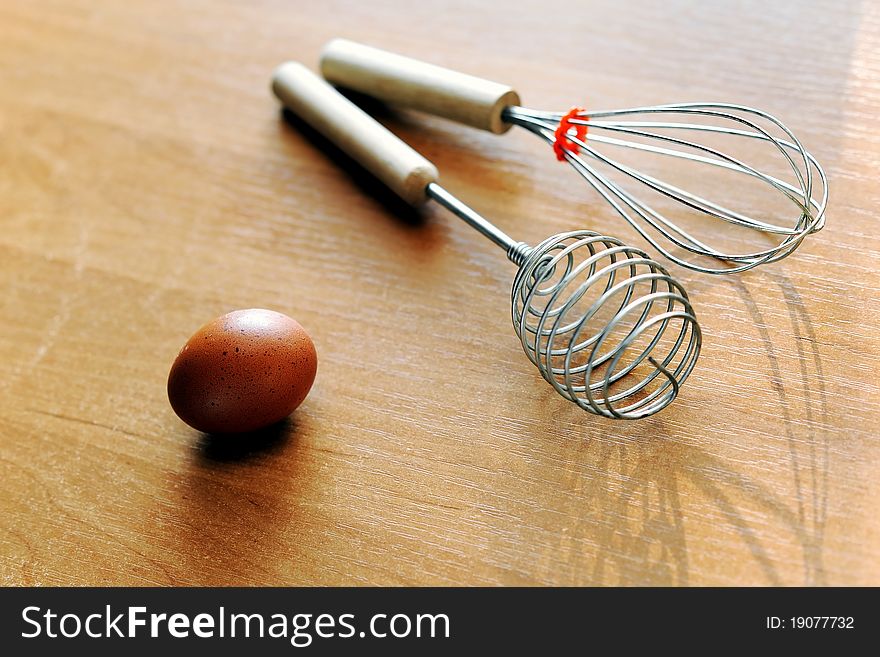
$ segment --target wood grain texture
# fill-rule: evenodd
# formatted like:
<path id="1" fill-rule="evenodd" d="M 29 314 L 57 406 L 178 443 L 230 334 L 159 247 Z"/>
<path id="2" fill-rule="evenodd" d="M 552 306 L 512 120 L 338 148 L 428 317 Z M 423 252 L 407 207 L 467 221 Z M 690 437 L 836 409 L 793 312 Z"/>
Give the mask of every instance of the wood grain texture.
<path id="1" fill-rule="evenodd" d="M 564 20 L 533 2 L 476 3 L 20 1 L 0 0 L 0 584 L 681 584 L 880 584 L 880 310 L 880 250 L 876 214 L 880 199 L 880 4 L 864 1 L 698 3 L 596 0 L 567 7 Z M 508 292 L 514 270 L 491 245 L 439 209 L 428 209 L 421 223 L 310 133 L 283 119 L 267 85 L 275 65 L 296 58 L 315 68 L 321 44 L 339 35 L 516 85 L 526 104 L 561 110 L 575 103 L 614 106 L 711 99 L 745 102 L 781 115 L 828 170 L 832 196 L 826 229 L 786 261 L 733 278 L 708 278 L 677 269 L 699 312 L 706 340 L 699 366 L 672 407 L 649 420 L 621 424 L 592 417 L 561 401 L 525 359 L 510 326 Z M 291 314 L 310 331 L 320 355 L 316 387 L 284 429 L 236 447 L 205 438 L 179 422 L 166 400 L 165 379 L 178 349 L 204 321 L 234 308 L 261 306 Z M 636 236 L 533 137 L 515 129 L 502 138 L 410 112 L 379 117 L 439 167 L 445 185 L 521 239 L 532 241 L 564 229 L 591 227 L 636 242 Z"/>

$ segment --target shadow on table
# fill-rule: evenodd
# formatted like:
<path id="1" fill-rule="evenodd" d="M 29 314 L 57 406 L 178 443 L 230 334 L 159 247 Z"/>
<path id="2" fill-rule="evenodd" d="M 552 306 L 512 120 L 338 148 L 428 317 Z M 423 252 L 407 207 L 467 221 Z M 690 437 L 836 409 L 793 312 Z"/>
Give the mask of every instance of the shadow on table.
<path id="1" fill-rule="evenodd" d="M 198 452 L 204 462 L 228 463 L 263 457 L 279 452 L 295 432 L 295 422 L 288 417 L 281 421 L 258 431 L 236 434 L 201 434 L 197 443 Z"/>
<path id="2" fill-rule="evenodd" d="M 566 490 L 574 490 L 587 511 L 559 539 L 558 552 L 569 555 L 578 584 L 659 585 L 688 585 L 695 565 L 687 540 L 689 526 L 708 523 L 713 529 L 698 532 L 717 541 L 719 552 L 739 553 L 738 543 L 745 545 L 760 575 L 748 581 L 776 585 L 827 585 L 822 549 L 827 519 L 829 462 L 828 403 L 821 353 L 809 309 L 788 277 L 776 272 L 745 277 L 732 277 L 721 282 L 740 298 L 753 322 L 766 365 L 755 376 L 755 385 L 768 388 L 769 409 L 782 421 L 784 446 L 770 467 L 787 467 L 787 478 L 774 471 L 766 481 L 759 474 L 738 472 L 737 463 L 711 453 L 697 442 L 663 439 L 681 432 L 661 414 L 619 433 L 615 424 L 608 423 L 611 439 L 590 440 L 567 456 L 572 466 L 558 483 Z M 799 544 L 802 556 L 802 577 L 792 582 L 791 568 L 781 568 L 779 542 Z M 747 437 L 756 420 L 751 408 L 743 408 L 743 423 L 733 430 Z M 595 546 L 595 558 L 583 561 L 574 538 Z M 761 308 L 784 306 L 788 313 L 772 315 Z M 747 560 L 734 566 L 748 573 L 754 570 Z M 757 285 L 762 290 L 760 301 L 751 292 Z M 710 581 L 724 581 L 724 573 L 714 574 Z M 584 476 L 584 462 L 589 464 L 589 476 Z M 700 495 L 688 500 L 692 490 Z"/>
<path id="3" fill-rule="evenodd" d="M 274 568 L 289 562 L 278 554 L 287 555 L 290 563 L 298 563 L 299 544 L 283 542 L 280 537 L 290 534 L 300 522 L 300 507 L 297 502 L 304 488 L 312 485 L 314 475 L 304 458 L 304 449 L 297 437 L 304 431 L 307 420 L 296 415 L 261 431 L 236 435 L 199 435 L 185 470 L 175 475 L 173 484 L 178 502 L 166 528 L 176 536 L 178 561 L 173 573 L 178 585 L 267 585 L 278 581 L 279 574 Z"/>
<path id="4" fill-rule="evenodd" d="M 329 140 L 288 109 L 284 108 L 280 111 L 283 121 L 298 132 L 309 144 L 319 151 L 336 166 L 348 175 L 351 180 L 360 191 L 380 204 L 386 212 L 395 217 L 404 225 L 415 227 L 422 227 L 426 221 L 425 216 L 402 199 L 377 178 Z M 383 107 L 374 101 L 369 101 L 376 106 Z M 371 104 L 369 111 L 374 111 Z"/>
<path id="5" fill-rule="evenodd" d="M 828 426 L 828 399 L 822 358 L 813 321 L 807 305 L 786 273 L 770 271 L 767 276 L 778 289 L 789 315 L 790 326 L 775 332 L 746 283 L 740 278 L 732 281 L 759 332 L 768 363 L 771 386 L 778 402 L 777 407 L 783 419 L 789 451 L 792 482 L 795 490 L 796 512 L 786 520 L 796 532 L 804 553 L 804 585 L 825 585 L 822 558 L 822 546 L 827 515 L 828 476 L 830 440 L 828 432 L 818 428 Z M 797 354 L 798 373 L 789 372 L 777 354 L 780 334 L 787 333 L 793 338 Z M 795 399 L 803 400 L 802 413 L 796 406 Z"/>

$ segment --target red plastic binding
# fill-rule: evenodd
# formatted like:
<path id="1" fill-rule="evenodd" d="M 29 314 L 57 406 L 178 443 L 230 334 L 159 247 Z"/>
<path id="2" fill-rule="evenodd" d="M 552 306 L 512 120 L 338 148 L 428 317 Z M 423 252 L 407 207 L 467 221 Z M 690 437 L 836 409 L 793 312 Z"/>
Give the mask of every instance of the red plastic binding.
<path id="1" fill-rule="evenodd" d="M 586 138 L 587 132 L 587 125 L 583 124 L 574 124 L 570 122 L 574 118 L 588 120 L 589 117 L 582 113 L 586 110 L 580 107 L 573 107 L 562 118 L 555 132 L 555 140 L 553 144 L 553 149 L 559 161 L 564 161 L 566 156 L 566 152 L 570 152 L 576 155 L 579 151 L 579 146 L 569 138 L 574 137 L 582 141 Z"/>

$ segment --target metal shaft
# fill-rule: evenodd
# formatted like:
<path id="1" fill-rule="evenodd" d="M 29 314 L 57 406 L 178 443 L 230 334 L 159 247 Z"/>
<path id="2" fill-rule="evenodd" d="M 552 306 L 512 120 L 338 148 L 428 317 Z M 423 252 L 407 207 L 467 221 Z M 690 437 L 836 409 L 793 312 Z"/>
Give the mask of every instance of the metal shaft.
<path id="1" fill-rule="evenodd" d="M 437 183 L 430 183 L 426 189 L 427 195 L 442 205 L 501 248 L 510 253 L 518 247 L 519 243 L 515 241 L 507 234 L 450 193 Z"/>

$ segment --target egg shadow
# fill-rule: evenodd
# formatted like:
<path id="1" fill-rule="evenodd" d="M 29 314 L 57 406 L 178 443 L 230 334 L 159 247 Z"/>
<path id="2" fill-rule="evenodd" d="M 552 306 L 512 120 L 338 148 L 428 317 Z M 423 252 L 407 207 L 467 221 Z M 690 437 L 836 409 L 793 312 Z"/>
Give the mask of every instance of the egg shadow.
<path id="1" fill-rule="evenodd" d="M 255 431 L 231 434 L 211 433 L 202 433 L 197 441 L 196 448 L 199 459 L 206 463 L 222 463 L 239 462 L 271 455 L 280 451 L 287 442 L 291 441 L 296 431 L 296 422 L 288 417 L 272 425 Z"/>
<path id="2" fill-rule="evenodd" d="M 307 458 L 309 449 L 302 437 L 314 433 L 307 416 L 286 419 L 258 431 L 235 434 L 199 434 L 181 468 L 169 473 L 168 490 L 173 492 L 174 504 L 156 514 L 157 529 L 151 530 L 172 536 L 174 555 L 167 566 L 168 583 L 179 586 L 261 586 L 300 581 L 299 565 L 306 561 L 303 543 L 288 538 L 299 534 L 301 526 L 309 524 L 309 517 L 300 501 L 314 497 L 318 462 Z"/>

